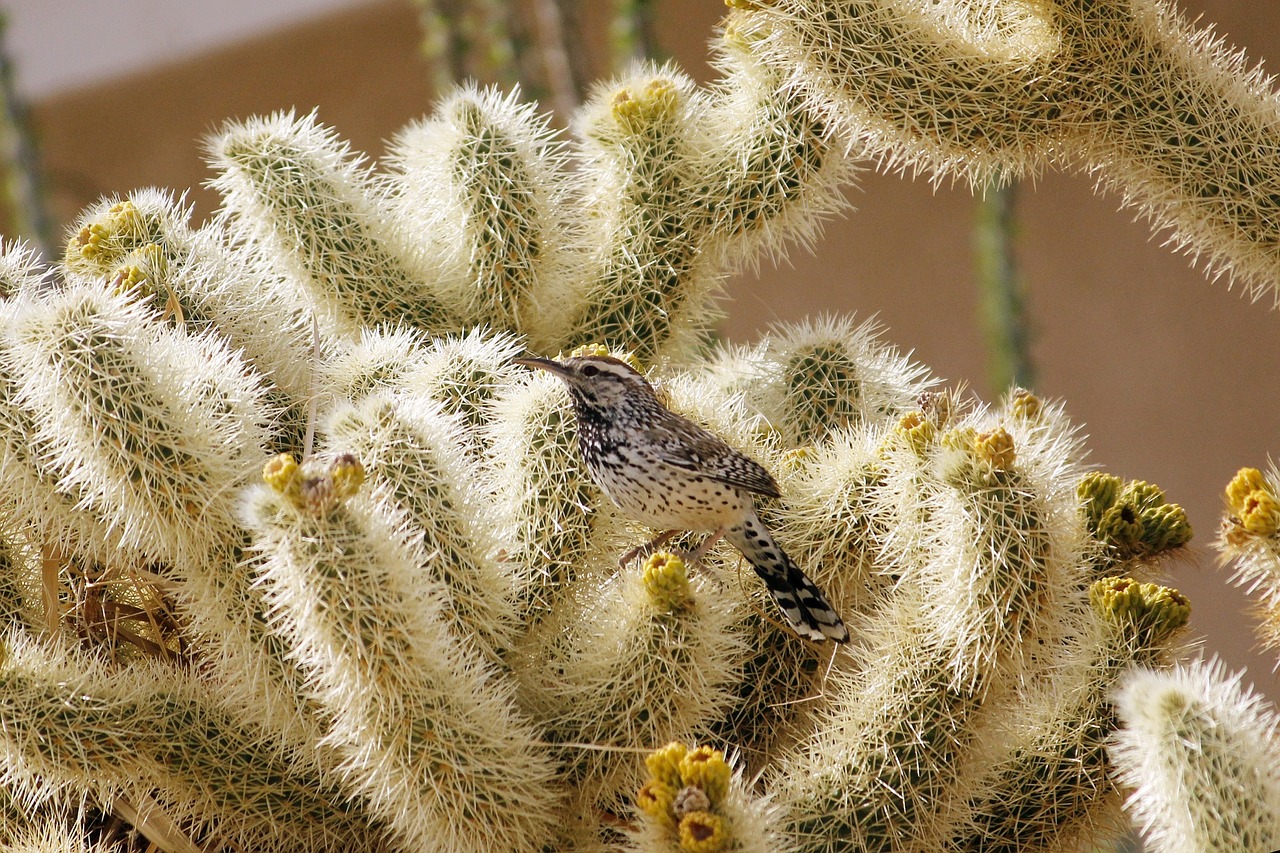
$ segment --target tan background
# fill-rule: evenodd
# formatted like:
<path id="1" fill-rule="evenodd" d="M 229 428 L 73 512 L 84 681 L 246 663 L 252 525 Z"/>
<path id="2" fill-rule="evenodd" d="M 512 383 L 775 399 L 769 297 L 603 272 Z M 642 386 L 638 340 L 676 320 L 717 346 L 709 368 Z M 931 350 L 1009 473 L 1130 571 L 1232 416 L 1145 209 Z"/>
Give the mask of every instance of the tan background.
<path id="1" fill-rule="evenodd" d="M 1262 466 L 1279 447 L 1280 400 L 1275 381 L 1280 345 L 1271 303 L 1251 305 L 1223 282 L 1209 284 L 1110 198 L 1096 197 L 1087 177 L 1048 173 L 1021 194 L 1019 256 L 1031 293 L 1040 394 L 1067 400 L 1069 413 L 1091 434 L 1092 461 L 1114 473 L 1154 481 L 1189 509 L 1197 534 L 1191 559 L 1173 568 L 1176 583 L 1193 598 L 1194 625 L 1233 667 L 1249 665 L 1252 679 L 1273 696 L 1280 695 L 1270 656 L 1255 656 L 1245 597 L 1228 584 L 1207 546 L 1216 531 L 1223 487 L 1240 465 Z M 395 0 L 325 19 L 151 73 L 48 99 L 34 106 L 56 213 L 65 221 L 98 196 L 150 185 L 191 190 L 200 218 L 213 211 L 217 197 L 198 186 L 210 176 L 202 161 L 200 139 L 225 119 L 296 107 L 305 112 L 318 105 L 321 119 L 374 158 L 399 126 L 429 111 L 433 96 L 418 51 L 418 27 L 409 1 Z M 932 189 L 927 182 L 867 172 L 850 194 L 858 211 L 830 226 L 813 254 L 794 252 L 789 266 L 732 280 L 728 337 L 744 341 L 775 320 L 835 311 L 880 316 L 889 338 L 949 381 L 966 381 L 989 399 L 969 249 L 973 201 L 966 190 Z M 1232 0 L 1197 0 L 1180 4 L 1190 18 L 1201 14 L 1256 59 L 1280 55 L 1280 16 L 1271 5 Z M 658 2 L 661 42 L 693 75 L 706 78 L 706 42 L 723 7 L 718 0 Z"/>

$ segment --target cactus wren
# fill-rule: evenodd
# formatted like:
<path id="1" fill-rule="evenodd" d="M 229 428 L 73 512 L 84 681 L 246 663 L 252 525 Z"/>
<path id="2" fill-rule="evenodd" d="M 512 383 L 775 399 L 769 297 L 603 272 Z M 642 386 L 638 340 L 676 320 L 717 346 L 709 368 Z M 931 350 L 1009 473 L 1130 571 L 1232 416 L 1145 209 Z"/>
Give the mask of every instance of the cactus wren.
<path id="1" fill-rule="evenodd" d="M 715 531 L 698 552 L 699 556 L 722 536 L 739 550 L 764 581 L 788 623 L 797 634 L 811 640 L 845 642 L 850 638 L 844 623 L 822 593 L 777 544 L 756 514 L 753 496 L 780 497 L 779 486 L 763 467 L 708 431 L 665 408 L 646 379 L 621 360 L 605 356 L 581 356 L 559 362 L 541 358 L 518 358 L 515 363 L 548 371 L 567 383 L 578 422 L 579 451 L 592 479 L 628 518 L 664 532 L 641 551 L 658 546 L 682 529 Z"/>

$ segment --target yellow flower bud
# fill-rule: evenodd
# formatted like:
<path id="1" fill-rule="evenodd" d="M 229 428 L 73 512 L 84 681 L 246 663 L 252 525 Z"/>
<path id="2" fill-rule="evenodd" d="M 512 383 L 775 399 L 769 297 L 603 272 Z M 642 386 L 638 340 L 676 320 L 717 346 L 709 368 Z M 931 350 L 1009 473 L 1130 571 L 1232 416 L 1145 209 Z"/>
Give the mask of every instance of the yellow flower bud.
<path id="1" fill-rule="evenodd" d="M 1143 537 L 1143 526 L 1138 509 L 1131 502 L 1125 501 L 1113 505 L 1103 513 L 1098 523 L 1096 534 L 1099 540 L 1115 548 L 1122 558 L 1127 558 L 1136 554 Z"/>
<path id="2" fill-rule="evenodd" d="M 728 835 L 722 818 L 710 812 L 702 811 L 694 811 L 684 816 L 679 823 L 679 833 L 681 850 L 690 853 L 716 853 L 723 849 L 728 839 Z"/>
<path id="3" fill-rule="evenodd" d="M 1090 530 L 1096 532 L 1103 516 L 1115 503 L 1121 490 L 1123 483 L 1120 477 L 1102 472 L 1091 472 L 1082 477 L 1077 487 L 1076 492 Z"/>
<path id="4" fill-rule="evenodd" d="M 1193 532 L 1184 509 L 1179 504 L 1165 503 L 1144 510 L 1140 515 L 1143 529 L 1142 538 L 1143 543 L 1150 554 L 1157 554 L 1186 544 L 1192 537 Z"/>
<path id="5" fill-rule="evenodd" d="M 672 553 L 660 551 L 649 556 L 643 566 L 643 580 L 646 591 L 655 606 L 662 611 L 675 611 L 688 605 L 692 599 L 686 565 L 680 557 Z"/>
<path id="6" fill-rule="evenodd" d="M 937 434 L 937 427 L 933 420 L 929 419 L 923 411 L 913 411 L 902 416 L 895 428 L 895 432 L 900 436 L 905 439 L 909 447 L 918 455 L 923 455 L 925 451 L 934 440 Z"/>
<path id="7" fill-rule="evenodd" d="M 1012 392 L 1009 402 L 1009 408 L 1014 417 L 1024 421 L 1034 421 L 1039 419 L 1043 408 L 1042 401 L 1033 393 L 1025 389 L 1017 388 Z"/>
<path id="8" fill-rule="evenodd" d="M 1256 536 L 1274 536 L 1280 527 L 1280 503 L 1270 491 L 1263 489 L 1257 489 L 1244 498 L 1238 515 L 1244 528 L 1247 532 Z"/>
<path id="9" fill-rule="evenodd" d="M 355 495 L 364 482 L 366 474 L 363 464 L 357 457 L 349 453 L 345 453 L 338 456 L 331 465 L 329 475 L 333 485 L 333 499 L 339 501 Z"/>
<path id="10" fill-rule="evenodd" d="M 718 807 L 727 794 L 731 772 L 722 752 L 707 746 L 700 746 L 685 755 L 680 762 L 679 769 L 681 781 L 686 785 L 699 787 L 705 792 L 713 807 Z"/>
<path id="11" fill-rule="evenodd" d="M 646 757 L 646 765 L 652 778 L 668 786 L 674 791 L 684 786 L 680 772 L 680 763 L 688 752 L 688 747 L 684 744 L 677 741 L 655 750 Z"/>
<path id="12" fill-rule="evenodd" d="M 618 125 L 630 133 L 639 133 L 656 123 L 667 121 L 676 115 L 679 104 L 679 93 L 672 81 L 665 78 L 654 78 L 647 83 L 642 91 L 637 93 L 627 88 L 620 89 L 614 94 L 611 105 L 613 116 Z"/>
<path id="13" fill-rule="evenodd" d="M 944 448 L 972 452 L 977 436 L 976 430 L 971 427 L 958 427 L 949 429 L 942 434 L 941 443 Z"/>
<path id="14" fill-rule="evenodd" d="M 1134 480 L 1126 484 L 1118 497 L 1118 501 L 1129 501 L 1141 510 L 1153 506 L 1166 503 L 1166 496 L 1162 489 L 1154 484 L 1139 480 Z"/>
<path id="15" fill-rule="evenodd" d="M 1013 437 L 1003 427 L 998 427 L 994 430 L 976 435 L 974 439 L 974 448 L 975 456 L 996 471 L 1010 471 L 1016 458 L 1016 452 Z"/>
<path id="16" fill-rule="evenodd" d="M 1255 468 L 1246 467 L 1239 470 L 1227 487 L 1225 492 L 1227 501 L 1232 514 L 1236 516 L 1241 516 L 1243 510 L 1245 499 L 1255 491 L 1266 491 L 1274 494 L 1261 471 Z"/>
<path id="17" fill-rule="evenodd" d="M 297 475 L 298 465 L 292 454 L 283 453 L 267 461 L 264 466 L 262 475 L 263 481 L 273 489 L 277 494 L 284 495 L 291 488 Z"/>
<path id="18" fill-rule="evenodd" d="M 668 829 L 676 829 L 676 822 L 673 809 L 676 792 L 669 786 L 655 779 L 651 779 L 637 791 L 636 802 L 640 810 Z"/>

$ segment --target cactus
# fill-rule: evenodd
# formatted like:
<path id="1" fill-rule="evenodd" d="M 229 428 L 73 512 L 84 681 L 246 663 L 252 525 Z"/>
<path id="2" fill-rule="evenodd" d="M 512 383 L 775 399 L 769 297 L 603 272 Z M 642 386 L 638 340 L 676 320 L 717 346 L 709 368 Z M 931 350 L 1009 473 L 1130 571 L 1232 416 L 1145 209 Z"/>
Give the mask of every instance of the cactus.
<path id="1" fill-rule="evenodd" d="M 297 404 L 311 392 L 311 332 L 309 315 L 287 296 L 289 285 L 281 273 L 261 263 L 249 264 L 243 254 L 231 255 L 224 244 L 225 234 L 214 228 L 195 229 L 188 224 L 192 212 L 166 192 L 152 189 L 133 192 L 122 198 L 107 198 L 81 214 L 64 251 L 63 264 L 68 275 L 91 279 L 109 279 L 120 294 L 135 288 L 171 320 L 193 331 L 217 331 L 281 392 L 288 404 Z"/>
<path id="2" fill-rule="evenodd" d="M 1125 681 L 1117 697 L 1117 708 L 1125 723 L 1111 751 L 1121 779 L 1133 790 L 1132 811 L 1143 828 L 1149 850 L 1167 853 L 1276 849 L 1280 842 L 1280 721 L 1259 696 L 1242 687 L 1240 673 L 1228 677 L 1220 664 L 1201 662 L 1171 673 L 1135 672 Z"/>
<path id="3" fill-rule="evenodd" d="M 736 2 L 715 49 L 721 79 L 701 87 L 671 64 L 637 63 L 596 88 L 563 137 L 514 93 L 462 88 L 396 138 L 384 166 L 370 166 L 311 114 L 229 123 L 209 145 L 224 210 L 198 226 L 180 199 L 155 189 L 104 200 L 79 217 L 54 268 L 14 243 L 0 247 L 0 829 L 2 843 L 123 850 L 110 821 L 128 822 L 163 849 L 723 851 L 1066 851 L 1116 836 L 1123 783 L 1138 786 L 1129 807 L 1156 840 L 1172 838 L 1170 789 L 1127 774 L 1125 739 L 1168 722 L 1171 704 L 1135 711 L 1151 687 L 1114 688 L 1134 664 L 1159 674 L 1178 654 L 1187 600 L 1150 580 L 1191 538 L 1185 512 L 1153 484 L 1084 469 L 1084 442 L 1059 405 L 1017 388 L 989 407 L 942 383 L 851 317 L 776 327 L 751 347 L 710 341 L 726 276 L 814 239 L 863 152 L 979 179 L 1070 159 L 1127 188 L 1210 264 L 1258 285 L 1275 267 L 1265 193 L 1241 192 L 1244 175 L 1267 175 L 1259 77 L 1223 83 L 1235 66 L 1154 1 L 1017 6 L 880 0 Z M 828 595 L 856 634 L 841 650 L 807 644 L 774 624 L 766 590 L 731 551 L 683 533 L 643 563 L 617 560 L 655 534 L 620 519 L 583 470 L 564 387 L 510 363 L 527 349 L 547 356 L 577 348 L 615 353 L 649 376 L 670 407 L 752 454 L 776 475 L 783 496 L 758 508 L 779 541 Z M 1193 767 L 1166 729 L 1155 754 L 1187 780 L 1177 795 L 1266 776 L 1272 722 L 1233 688 L 1175 673 L 1183 716 L 1252 734 L 1256 756 L 1231 746 Z M 1259 589 L 1276 639 L 1280 474 L 1246 469 L 1231 483 L 1221 547 Z M 1275 804 L 1224 804 L 1265 839 Z M 1145 97 L 1102 110 L 1094 90 Z"/>
<path id="4" fill-rule="evenodd" d="M 1077 486 L 1077 494 L 1084 508 L 1089 531 L 1102 548 L 1095 561 L 1096 569 L 1100 574 L 1117 571 L 1136 562 L 1149 562 L 1151 557 L 1173 551 L 1189 541 L 1193 533 L 1184 510 L 1178 505 L 1167 502 L 1161 489 L 1143 481 L 1122 482 L 1120 478 L 1101 472 L 1091 472 L 1083 477 Z"/>
<path id="5" fill-rule="evenodd" d="M 224 215 L 242 222 L 244 235 L 281 261 L 288 259 L 283 271 L 293 279 L 295 287 L 311 301 L 319 317 L 338 334 L 353 334 L 363 325 L 409 323 L 432 332 L 454 328 L 460 319 L 426 283 L 435 271 L 421 268 L 412 253 L 381 225 L 377 204 L 380 199 L 366 167 L 311 115 L 299 119 L 291 113 L 229 126 L 210 142 L 210 151 L 221 170 L 215 184 L 225 197 Z"/>
<path id="6" fill-rule="evenodd" d="M 813 110 L 849 135 L 862 150 L 889 165 L 967 179 L 974 186 L 1059 165 L 1091 173 L 1170 236 L 1170 242 L 1203 262 L 1209 274 L 1230 273 L 1258 294 L 1275 295 L 1280 258 L 1274 238 L 1280 218 L 1276 198 L 1253 191 L 1260 181 L 1274 180 L 1278 163 L 1266 142 L 1276 134 L 1275 97 L 1268 75 L 1208 30 L 1195 30 L 1168 0 L 1067 0 L 1046 4 L 892 0 L 728 0 L 741 9 L 742 28 L 751 30 L 764 63 L 781 70 Z"/>
<path id="7" fill-rule="evenodd" d="M 1187 599 L 1175 590 L 1122 578 L 1107 578 L 1090 585 L 1090 604 L 1094 616 L 1064 650 L 1063 665 L 1076 673 L 1070 678 L 1045 682 L 1027 697 L 1028 712 L 1004 722 L 1015 722 L 1012 731 L 999 724 L 983 734 L 999 756 L 989 764 L 980 749 L 978 761 L 968 768 L 970 791 L 965 804 L 966 818 L 947 849 L 962 851 L 1046 851 L 1084 848 L 1122 827 L 1121 794 L 1107 760 L 1107 746 L 1118 724 L 1110 703 L 1111 688 L 1130 666 L 1166 666 L 1176 647 L 1174 640 L 1190 616 Z"/>
<path id="8" fill-rule="evenodd" d="M 805 850 L 878 850 L 935 849 L 955 823 L 943 807 L 956 798 L 957 768 L 973 748 L 983 713 L 1032 665 L 1024 647 L 1049 638 L 1037 632 L 1061 630 L 1062 610 L 1077 587 L 1079 533 L 1070 510 L 1072 497 L 1037 479 L 1063 466 L 1069 444 L 1037 435 L 1043 446 L 1019 449 L 1010 433 L 979 411 L 934 436 L 921 459 L 913 446 L 885 447 L 886 457 L 907 456 L 903 470 L 926 476 L 922 489 L 898 494 L 900 518 L 923 517 L 930 532 L 914 537 L 895 558 L 902 573 L 897 587 L 867 626 L 866 662 L 852 673 L 834 673 L 829 706 L 820 713 L 816 731 L 778 764 L 779 801 L 788 811 L 788 827 Z"/>
<path id="9" fill-rule="evenodd" d="M 636 794 L 638 826 L 631 831 L 627 850 L 642 853 L 669 851 L 683 853 L 701 853 L 777 851 L 786 849 L 786 843 L 779 829 L 780 810 L 766 799 L 753 795 L 740 773 L 735 773 L 721 751 L 705 746 L 690 749 L 684 742 L 674 741 L 655 750 L 646 757 L 647 778 Z"/>
<path id="10" fill-rule="evenodd" d="M 469 462 L 464 458 L 459 419 L 446 415 L 441 405 L 422 395 L 391 396 L 374 394 L 355 404 L 338 405 L 328 416 L 325 432 L 327 443 L 355 455 L 370 467 L 374 483 L 386 490 L 388 503 L 401 512 L 421 535 L 420 546 L 423 570 L 446 590 L 451 619 L 495 661 L 510 647 L 516 630 L 515 582 L 497 556 L 499 544 L 493 533 L 493 522 L 481 514 L 485 507 L 483 487 L 468 472 Z"/>
<path id="11" fill-rule="evenodd" d="M 1235 582 L 1257 595 L 1258 633 L 1268 648 L 1280 649 L 1280 499 L 1276 484 L 1280 482 L 1280 473 L 1272 466 L 1265 475 L 1256 468 L 1241 468 L 1226 489 L 1227 514 L 1224 519 L 1216 546 L 1225 559 L 1234 559 L 1236 566 Z"/>
<path id="12" fill-rule="evenodd" d="M 389 154 L 391 193 L 406 222 L 414 223 L 414 240 L 431 239 L 453 273 L 436 286 L 452 289 L 465 317 L 498 328 L 520 328 L 553 334 L 567 319 L 557 315 L 568 307 L 554 288 L 564 277 L 568 241 L 564 222 L 554 212 L 566 199 L 563 146 L 555 143 L 546 118 L 537 116 L 532 104 L 519 104 L 517 90 L 504 97 L 491 89 L 482 93 L 466 90 L 455 93 L 439 108 L 438 117 L 412 125 L 398 136 Z M 540 348 L 554 344 L 531 337 L 530 344 Z"/>
<path id="13" fill-rule="evenodd" d="M 116 797 L 152 794 L 176 817 L 241 844 L 277 843 L 294 838 L 307 849 L 337 849 L 357 838 L 369 848 L 378 844 L 382 831 L 351 806 L 336 782 L 313 775 L 304 766 L 291 763 L 278 740 L 239 712 L 247 698 L 237 690 L 214 696 L 210 686 L 170 666 L 151 663 L 113 672 L 101 661 L 67 650 L 54 654 L 29 638 L 9 631 L 3 638 L 4 663 L 0 673 L 4 719 L 26 736 L 7 738 L 4 746 L 7 782 L 13 792 L 30 803 L 41 803 L 66 791 L 108 807 Z"/>
<path id="14" fill-rule="evenodd" d="M 600 809 L 619 811 L 640 784 L 638 767 L 618 760 L 612 749 L 705 732 L 733 701 L 728 686 L 737 682 L 746 639 L 735 623 L 741 620 L 712 579 L 691 577 L 681 557 L 659 551 L 649 557 L 639 571 L 629 568 L 607 582 L 594 578 L 570 592 L 573 602 L 542 622 L 517 650 L 514 666 L 522 706 L 546 727 L 546 737 L 562 745 L 564 774 L 579 792 L 580 803 L 569 811 L 576 815 L 595 815 Z M 574 834 L 600 834 L 588 818 Z"/>
<path id="15" fill-rule="evenodd" d="M 380 501 L 369 507 L 351 501 L 365 478 L 362 464 L 346 452 L 329 461 L 314 459 L 299 467 L 287 454 L 270 461 L 264 471 L 267 482 L 247 495 L 243 513 L 257 543 L 255 565 L 272 618 L 295 647 L 308 694 L 317 703 L 327 727 L 325 739 L 340 755 L 339 771 L 353 793 L 360 795 L 405 845 L 421 849 L 437 843 L 450 850 L 538 850 L 551 833 L 556 795 L 551 763 L 533 728 L 512 706 L 509 691 L 497 686 L 478 651 L 441 611 L 450 592 L 421 571 L 429 558 L 406 532 L 413 529 Z"/>

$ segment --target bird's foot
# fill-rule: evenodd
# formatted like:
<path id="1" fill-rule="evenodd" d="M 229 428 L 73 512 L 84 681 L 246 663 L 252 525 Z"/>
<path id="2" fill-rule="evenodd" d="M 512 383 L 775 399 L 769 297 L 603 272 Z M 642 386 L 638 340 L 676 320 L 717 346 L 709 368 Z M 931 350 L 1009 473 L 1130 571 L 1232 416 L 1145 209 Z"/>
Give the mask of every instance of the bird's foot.
<path id="1" fill-rule="evenodd" d="M 689 570 L 718 581 L 704 566 L 703 559 L 710 550 L 725 534 L 727 528 L 721 528 L 706 538 L 696 549 L 691 551 L 679 550 L 674 552 L 683 560 Z M 628 551 L 619 561 L 619 567 L 624 568 L 633 560 L 638 558 L 642 562 L 656 552 L 680 531 L 676 530 L 667 530 L 649 542 Z"/>
<path id="2" fill-rule="evenodd" d="M 642 562 L 664 545 L 680 531 L 676 530 L 668 530 L 646 543 L 631 549 L 619 559 L 618 564 L 620 569 L 624 568 L 634 560 L 638 559 Z"/>

